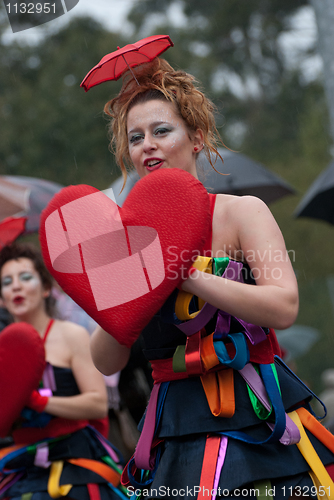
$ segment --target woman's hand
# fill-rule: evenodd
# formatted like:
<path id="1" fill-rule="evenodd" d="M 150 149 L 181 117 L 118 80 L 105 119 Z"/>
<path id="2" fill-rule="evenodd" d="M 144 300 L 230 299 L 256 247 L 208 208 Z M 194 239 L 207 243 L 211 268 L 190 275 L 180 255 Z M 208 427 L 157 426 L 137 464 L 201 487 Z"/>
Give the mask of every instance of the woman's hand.
<path id="1" fill-rule="evenodd" d="M 262 201 L 257 198 L 248 196 L 242 197 L 220 197 L 218 194 L 216 204 L 213 228 L 213 256 L 221 257 L 227 254 L 234 260 L 246 260 L 253 273 L 257 286 L 234 282 L 226 279 L 196 271 L 182 284 L 182 289 L 200 297 L 215 306 L 229 313 L 246 321 L 265 327 L 284 329 L 292 325 L 297 317 L 298 309 L 298 290 L 295 276 L 280 229 L 268 208 Z"/>

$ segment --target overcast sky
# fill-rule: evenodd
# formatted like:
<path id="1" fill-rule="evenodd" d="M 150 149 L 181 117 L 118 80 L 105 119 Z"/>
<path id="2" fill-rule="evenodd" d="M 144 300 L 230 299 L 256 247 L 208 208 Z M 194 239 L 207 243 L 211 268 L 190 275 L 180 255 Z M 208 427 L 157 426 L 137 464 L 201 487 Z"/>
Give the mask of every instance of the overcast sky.
<path id="1" fill-rule="evenodd" d="M 13 33 L 8 22 L 8 28 L 3 38 L 4 42 L 10 43 L 14 40 L 20 43 L 37 43 L 42 39 L 44 34 L 56 31 L 70 21 L 75 17 L 85 15 L 92 16 L 108 29 L 112 31 L 121 31 L 131 35 L 132 30 L 130 24 L 125 22 L 126 14 L 135 2 L 139 2 L 142 0 L 79 0 L 79 2 L 74 8 L 64 15 L 38 28 L 33 28 L 17 33 Z M 305 58 L 305 51 L 315 43 L 316 35 L 316 24 L 313 9 L 309 6 L 304 6 L 291 18 L 290 25 L 290 29 L 280 36 L 280 41 L 284 53 L 287 59 L 286 63 L 292 67 L 301 66 L 306 80 L 311 80 L 316 79 L 322 67 L 322 62 L 319 56 Z M 176 27 L 186 23 L 180 4 L 176 2 L 173 6 L 164 13 Z M 150 26 L 152 29 L 152 19 L 150 19 Z M 299 59 L 302 54 L 301 62 Z M 64 6 L 64 0 L 61 0 Z"/>
<path id="2" fill-rule="evenodd" d="M 114 31 L 125 30 L 131 34 L 131 25 L 125 23 L 126 14 L 134 3 L 141 0 L 80 0 L 78 4 L 70 11 L 61 17 L 46 24 L 38 28 L 33 28 L 17 33 L 13 33 L 8 22 L 8 28 L 4 36 L 4 41 L 9 43 L 14 40 L 20 43 L 35 43 L 39 41 L 45 31 L 53 31 L 58 29 L 75 17 L 78 16 L 88 15 L 93 17 L 103 24 L 108 29 Z"/>

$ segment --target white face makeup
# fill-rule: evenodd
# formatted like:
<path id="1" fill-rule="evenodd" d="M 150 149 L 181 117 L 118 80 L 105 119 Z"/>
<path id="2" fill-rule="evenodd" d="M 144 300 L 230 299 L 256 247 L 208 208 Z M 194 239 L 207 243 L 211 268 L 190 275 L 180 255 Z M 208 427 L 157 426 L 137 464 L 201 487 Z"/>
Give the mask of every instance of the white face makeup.
<path id="1" fill-rule="evenodd" d="M 44 308 L 44 299 L 49 293 L 45 291 L 38 273 L 35 269 L 32 261 L 27 258 L 20 258 L 17 260 L 10 260 L 3 265 L 1 272 L 1 293 L 4 307 L 12 314 L 15 320 L 20 320 L 40 308 Z"/>
<path id="2" fill-rule="evenodd" d="M 196 177 L 196 153 L 194 150 L 195 145 L 202 144 L 198 133 L 193 133 L 189 131 L 184 121 L 177 113 L 175 109 L 174 104 L 163 100 L 152 100 L 147 102 L 135 105 L 130 109 L 127 119 L 128 141 L 130 157 L 140 177 L 143 177 L 153 171 L 163 168 L 179 168 L 187 171 Z"/>

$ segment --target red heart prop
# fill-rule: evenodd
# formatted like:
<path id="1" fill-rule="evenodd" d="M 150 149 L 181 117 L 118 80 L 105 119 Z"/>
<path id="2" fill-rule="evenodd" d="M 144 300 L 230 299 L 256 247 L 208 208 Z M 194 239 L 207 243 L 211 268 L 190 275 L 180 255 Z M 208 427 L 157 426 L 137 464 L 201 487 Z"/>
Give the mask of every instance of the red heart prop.
<path id="1" fill-rule="evenodd" d="M 75 300 L 88 314 L 120 343 L 130 347 L 153 316 L 180 282 L 186 278 L 186 270 L 190 268 L 194 259 L 202 252 L 211 225 L 209 198 L 204 186 L 189 173 L 179 169 L 162 169 L 150 174 L 137 182 L 121 209 L 106 195 L 87 185 L 71 186 L 58 193 L 43 212 L 41 218 L 40 241 L 46 266 L 65 292 Z"/>
<path id="2" fill-rule="evenodd" d="M 0 334 L 0 399 L 1 403 L 0 422 L 0 437 L 6 437 L 15 421 L 19 416 L 23 408 L 27 402 L 33 390 L 38 388 L 39 382 L 41 380 L 45 366 L 45 354 L 43 342 L 38 333 L 32 326 L 26 323 L 13 323 L 2 330 Z"/>

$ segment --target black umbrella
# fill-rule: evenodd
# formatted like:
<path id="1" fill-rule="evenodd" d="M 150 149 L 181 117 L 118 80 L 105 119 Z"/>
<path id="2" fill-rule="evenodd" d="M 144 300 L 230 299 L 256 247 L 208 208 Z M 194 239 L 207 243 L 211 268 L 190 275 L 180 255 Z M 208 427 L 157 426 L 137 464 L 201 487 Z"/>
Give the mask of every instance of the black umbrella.
<path id="1" fill-rule="evenodd" d="M 256 162 L 244 154 L 233 152 L 227 149 L 219 148 L 219 152 L 225 162 L 222 163 L 219 156 L 214 166 L 218 172 L 229 175 L 220 175 L 211 166 L 205 155 L 201 155 L 199 159 L 199 177 L 208 191 L 212 193 L 219 193 L 239 195 L 252 195 L 261 199 L 268 204 L 290 194 L 294 194 L 295 190 L 279 177 L 271 172 L 258 162 Z"/>
<path id="2" fill-rule="evenodd" d="M 239 195 L 252 195 L 258 197 L 268 204 L 289 194 L 294 194 L 296 191 L 283 180 L 265 168 L 263 165 L 240 153 L 235 153 L 223 148 L 219 148 L 219 152 L 224 160 L 224 163 L 218 158 L 214 166 L 220 172 L 227 175 L 221 175 L 214 170 L 203 153 L 201 153 L 198 162 L 198 171 L 199 177 L 209 193 L 221 193 Z M 130 172 L 126 185 L 122 193 L 119 194 L 123 184 L 123 178 L 118 179 L 110 186 L 113 190 L 117 203 L 121 206 L 130 191 L 139 178 L 135 172 Z"/>
<path id="3" fill-rule="evenodd" d="M 334 225 L 334 160 L 329 165 L 316 179 L 307 192 L 298 206 L 294 214 L 297 217 L 307 217 L 321 219 Z"/>

